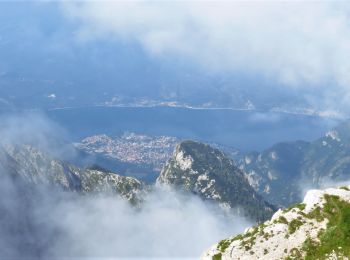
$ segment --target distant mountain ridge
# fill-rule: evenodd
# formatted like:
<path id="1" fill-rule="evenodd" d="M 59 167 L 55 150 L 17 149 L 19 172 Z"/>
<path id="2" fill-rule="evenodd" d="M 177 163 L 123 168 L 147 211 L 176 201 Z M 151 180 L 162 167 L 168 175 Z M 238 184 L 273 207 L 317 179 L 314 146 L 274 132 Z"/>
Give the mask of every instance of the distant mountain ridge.
<path id="1" fill-rule="evenodd" d="M 293 203 L 299 202 L 302 198 L 303 189 L 323 187 L 329 183 L 347 181 L 350 179 L 350 122 L 347 122 L 326 133 L 323 137 L 311 142 L 302 141 L 279 143 L 267 149 L 260 153 L 256 152 L 248 153 L 235 160 L 240 169 L 244 171 L 251 185 L 270 202 L 283 206 L 287 206 Z"/>
<path id="2" fill-rule="evenodd" d="M 36 148 L 29 145 L 11 146 L 13 145 L 4 145 L 0 147 L 0 168 L 3 174 L 15 179 L 19 179 L 24 182 L 30 185 L 52 185 L 63 189 L 64 190 L 76 192 L 83 194 L 94 193 L 110 193 L 115 194 L 133 203 L 137 203 L 142 200 L 142 196 L 146 189 L 146 185 L 134 178 L 121 176 L 117 174 L 103 171 L 100 169 L 83 169 L 56 159 L 44 152 Z"/>
<path id="3" fill-rule="evenodd" d="M 256 192 L 263 196 L 265 200 L 273 204 L 285 207 L 301 201 L 304 190 L 326 186 L 330 182 L 347 181 L 350 176 L 349 172 L 350 168 L 350 123 L 345 123 L 326 133 L 323 137 L 311 142 L 301 141 L 278 143 L 261 152 L 241 153 L 234 149 L 214 144 L 209 144 L 220 149 L 228 156 L 234 159 L 235 165 L 243 171 L 246 179 Z M 175 145 L 177 139 L 170 137 L 154 137 L 132 134 L 121 138 L 113 139 L 107 136 L 101 136 L 90 137 L 79 145 L 80 149 L 86 152 L 101 154 L 96 158 L 102 167 L 109 169 L 117 164 L 119 170 L 112 168 L 112 172 L 126 169 L 127 172 L 122 171 L 123 175 L 133 174 L 128 169 L 135 171 L 132 176 L 139 176 L 146 180 L 149 175 L 150 168 L 144 168 L 147 173 L 141 174 L 136 172 L 143 172 L 141 166 L 126 165 L 127 160 L 135 160 L 139 162 L 148 162 L 160 166 L 166 159 L 171 157 L 171 151 Z M 112 157 L 115 149 L 119 157 L 112 163 L 104 154 Z M 122 158 L 124 147 L 128 147 L 126 158 Z M 148 152 L 152 152 L 150 159 L 144 154 Z M 152 178 L 156 178 L 157 173 L 152 173 Z M 152 148 L 153 142 L 158 146 Z M 124 160 L 124 162 L 117 161 Z"/>
<path id="4" fill-rule="evenodd" d="M 262 199 L 249 184 L 242 171 L 235 167 L 232 160 L 227 157 L 220 151 L 205 144 L 193 141 L 184 141 L 177 145 L 173 156 L 164 167 L 161 174 L 157 179 L 157 183 L 170 185 L 173 189 L 185 191 L 194 194 L 204 200 L 208 200 L 220 205 L 225 210 L 234 210 L 242 215 L 254 220 L 261 221 L 267 219 L 276 210 L 273 206 Z M 152 192 L 153 186 L 144 183 L 135 178 L 122 176 L 107 170 L 97 165 L 87 168 L 80 168 L 74 165 L 57 159 L 49 153 L 43 151 L 30 145 L 1 145 L 0 150 L 0 168 L 3 173 L 2 177 L 9 176 L 14 180 L 20 181 L 24 186 L 56 188 L 83 195 L 88 194 L 96 195 L 103 194 L 115 195 L 124 199 L 135 205 L 141 205 L 148 193 Z"/>

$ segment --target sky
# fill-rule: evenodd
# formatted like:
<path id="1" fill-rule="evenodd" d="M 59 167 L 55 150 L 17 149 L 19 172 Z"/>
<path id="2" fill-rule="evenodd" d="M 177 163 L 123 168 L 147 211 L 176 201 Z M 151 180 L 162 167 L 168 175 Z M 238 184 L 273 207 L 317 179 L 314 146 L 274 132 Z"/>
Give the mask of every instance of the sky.
<path id="1" fill-rule="evenodd" d="M 344 1 L 297 2 L 237 1 L 214 2 L 210 1 L 83 1 L 42 1 L 8 2 L 1 2 L 0 55 L 0 93 L 4 99 L 3 103 L 8 103 L 30 107 L 34 104 L 45 107 L 109 102 L 123 98 L 143 98 L 220 106 L 243 107 L 249 99 L 258 108 L 284 107 L 312 108 L 345 112 L 349 111 L 350 62 L 347 58 L 350 42 L 349 4 Z M 28 88 L 32 95 L 28 99 Z"/>
<path id="2" fill-rule="evenodd" d="M 89 2 L 76 4 L 69 2 L 64 4 L 64 11 L 68 17 L 75 19 L 80 22 L 80 29 L 77 36 L 83 41 L 103 37 L 114 37 L 119 41 L 138 41 L 151 55 L 182 55 L 186 58 L 208 69 L 235 71 L 246 70 L 276 79 L 287 85 L 299 86 L 303 83 L 308 83 L 315 86 L 332 79 L 338 85 L 347 86 L 349 82 L 349 77 L 346 72 L 350 65 L 343 56 L 348 52 L 349 38 L 348 14 L 349 5 L 343 2 L 330 3 L 326 2 L 270 2 L 264 1 L 248 2 L 229 2 L 197 1 L 171 2 L 157 1 L 125 2 L 121 1 L 107 2 L 87 1 Z"/>
<path id="3" fill-rule="evenodd" d="M 319 91 L 322 95 L 324 105 L 341 102 L 347 103 L 349 98 L 350 62 L 346 57 L 350 47 L 349 3 L 342 1 L 302 2 L 233 1 L 217 2 L 209 1 L 161 2 L 157 1 L 119 2 L 88 2 L 81 4 L 68 3 L 63 5 L 66 16 L 79 22 L 78 37 L 83 41 L 89 41 L 103 37 L 114 37 L 116 41 L 137 42 L 151 55 L 157 57 L 179 57 L 209 72 L 220 73 L 240 73 L 263 78 L 286 89 L 297 89 L 311 104 Z M 255 88 L 261 87 L 257 81 Z M 333 100 L 335 96 L 342 99 Z"/>

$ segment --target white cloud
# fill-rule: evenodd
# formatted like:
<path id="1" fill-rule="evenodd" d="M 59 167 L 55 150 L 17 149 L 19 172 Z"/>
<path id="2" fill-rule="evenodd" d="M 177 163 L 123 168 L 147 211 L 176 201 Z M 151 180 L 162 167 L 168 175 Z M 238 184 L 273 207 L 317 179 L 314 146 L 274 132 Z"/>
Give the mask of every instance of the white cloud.
<path id="1" fill-rule="evenodd" d="M 17 182 L 3 174 L 0 178 L 0 209 L 4 216 L 0 220 L 0 258 L 5 259 L 20 259 L 28 257 L 47 259 L 56 258 L 60 259 L 89 258 L 93 259 L 116 258 L 153 258 L 171 259 L 198 258 L 204 251 L 219 240 L 241 231 L 253 224 L 239 217 L 226 218 L 219 214 L 218 208 L 211 208 L 199 199 L 192 195 L 186 196 L 174 191 L 158 189 L 148 196 L 140 209 L 131 207 L 127 202 L 115 197 L 103 196 L 79 196 L 74 193 L 62 192 L 52 187 L 32 186 L 27 183 Z M 25 197 L 26 193 L 31 196 Z"/>
<path id="2" fill-rule="evenodd" d="M 86 195 L 64 191 L 52 185 L 39 184 L 15 174 L 16 170 L 26 170 L 35 176 L 36 167 L 31 167 L 32 163 L 43 171 L 45 164 L 41 160 L 24 162 L 23 165 L 28 165 L 28 169 L 21 169 L 3 147 L 19 148 L 25 144 L 29 144 L 46 154 L 50 154 L 56 158 L 69 159 L 70 155 L 75 156 L 64 146 L 65 142 L 61 138 L 66 136 L 63 130 L 56 124 L 39 114 L 26 113 L 19 115 L 0 116 L 0 213 L 0 259 L 22 259 L 26 258 L 45 259 L 66 259 L 143 258 L 198 258 L 203 251 L 219 240 L 236 233 L 241 232 L 247 227 L 251 226 L 250 222 L 221 209 L 217 205 L 208 203 L 191 194 L 186 194 L 160 186 L 154 187 L 148 195 L 143 197 L 144 201 L 138 208 L 118 197 L 107 194 L 94 194 Z"/>
<path id="3" fill-rule="evenodd" d="M 50 99 L 55 99 L 56 98 L 56 94 L 52 93 L 53 94 L 49 94 L 47 97 Z"/>
<path id="4" fill-rule="evenodd" d="M 119 40 L 136 41 L 152 54 L 158 56 L 180 55 L 208 69 L 224 71 L 242 71 L 262 75 L 284 84 L 296 87 L 307 84 L 314 87 L 331 83 L 346 90 L 350 82 L 350 61 L 347 57 L 350 50 L 350 34 L 349 3 L 341 2 L 232 2 L 207 2 L 195 1 L 191 2 L 121 1 L 88 1 L 81 3 L 64 2 L 63 7 L 67 15 L 82 22 L 82 26 L 78 36 L 85 40 L 100 37 L 115 37 Z"/>

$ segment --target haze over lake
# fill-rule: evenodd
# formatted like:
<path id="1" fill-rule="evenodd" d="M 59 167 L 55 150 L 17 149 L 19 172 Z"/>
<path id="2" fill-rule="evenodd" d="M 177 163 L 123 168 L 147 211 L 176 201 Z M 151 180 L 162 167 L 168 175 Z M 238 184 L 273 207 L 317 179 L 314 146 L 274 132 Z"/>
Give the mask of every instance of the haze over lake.
<path id="1" fill-rule="evenodd" d="M 59 109 L 47 111 L 47 116 L 67 129 L 74 141 L 92 135 L 96 134 L 119 135 L 127 131 L 151 135 L 168 135 L 186 139 L 196 139 L 208 142 L 216 142 L 244 150 L 261 150 L 279 141 L 312 140 L 317 138 L 339 122 L 339 120 L 315 116 L 274 112 L 261 112 L 253 110 L 207 109 L 196 109 L 159 106 L 161 107 L 92 107 Z"/>

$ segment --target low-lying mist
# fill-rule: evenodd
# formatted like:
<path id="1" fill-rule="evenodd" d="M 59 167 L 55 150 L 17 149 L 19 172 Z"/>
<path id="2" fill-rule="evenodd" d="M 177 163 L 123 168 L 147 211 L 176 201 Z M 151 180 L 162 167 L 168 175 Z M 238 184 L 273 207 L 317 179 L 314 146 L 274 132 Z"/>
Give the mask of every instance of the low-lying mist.
<path id="1" fill-rule="evenodd" d="M 299 186 L 301 195 L 300 196 L 301 200 L 303 199 L 308 191 L 314 189 L 320 189 L 337 188 L 350 185 L 350 179 L 341 179 L 343 180 L 336 179 L 332 179 L 328 177 L 324 177 L 324 178 L 318 180 L 318 183 L 311 183 L 311 181 L 309 180 L 303 181 L 305 182 L 300 181 Z"/>
<path id="2" fill-rule="evenodd" d="M 17 258 L 32 257 L 46 259 L 51 258 L 84 257 L 111 257 L 115 258 L 138 257 L 198 257 L 206 249 L 219 240 L 242 231 L 251 224 L 246 220 L 240 217 L 224 213 L 216 206 L 202 201 L 194 195 L 180 193 L 167 187 L 156 187 L 144 198 L 144 202 L 137 208 L 126 201 L 113 195 L 100 194 L 83 195 L 69 191 L 64 191 L 58 187 L 37 185 L 28 182 L 8 172 L 8 168 L 1 164 L 0 173 L 0 258 Z M 62 150 L 53 139 L 58 140 L 61 133 L 56 126 L 41 116 L 23 115 L 2 120 L 1 129 L 2 141 L 16 145 L 23 143 L 29 143 L 38 147 L 55 156 L 65 155 L 63 159 L 67 159 L 67 149 L 63 146 Z M 1 162 L 6 162 L 7 158 L 2 158 Z"/>
<path id="3" fill-rule="evenodd" d="M 242 230 L 250 224 L 243 219 L 238 217 L 229 218 L 212 211 L 212 208 L 193 196 L 186 196 L 167 189 L 158 188 L 155 192 L 148 196 L 140 209 L 134 208 L 127 202 L 112 196 L 83 196 L 46 188 L 28 187 L 2 178 L 0 196 L 0 209 L 2 213 L 0 219 L 0 255 L 4 257 L 17 257 L 32 256 L 45 258 L 50 257 L 197 257 L 207 248 L 215 242 Z"/>

